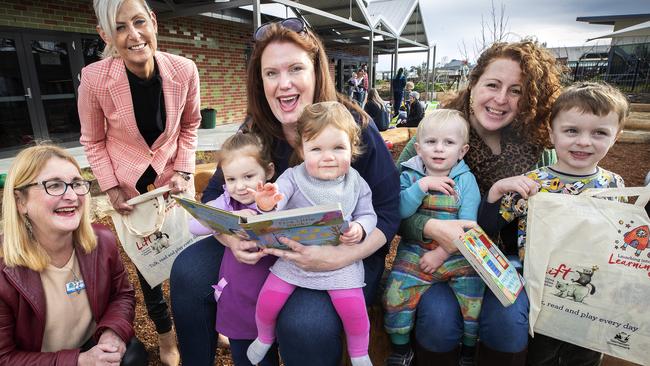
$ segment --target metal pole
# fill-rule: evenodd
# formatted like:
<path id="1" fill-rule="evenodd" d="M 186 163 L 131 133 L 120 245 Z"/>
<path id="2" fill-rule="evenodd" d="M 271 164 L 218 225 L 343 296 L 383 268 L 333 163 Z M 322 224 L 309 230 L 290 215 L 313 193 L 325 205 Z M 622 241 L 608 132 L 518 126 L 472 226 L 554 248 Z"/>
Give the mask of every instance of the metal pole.
<path id="1" fill-rule="evenodd" d="M 260 4 L 260 0 L 254 0 L 252 1 L 253 11 L 253 31 L 255 31 L 260 25 L 261 27 L 261 19 Z"/>
<path id="2" fill-rule="evenodd" d="M 432 80 L 433 86 L 432 90 L 435 94 L 435 82 L 436 64 L 436 45 L 434 45 L 433 50 L 433 64 L 432 71 L 431 76 L 432 74 Z"/>
<path id="3" fill-rule="evenodd" d="M 368 73 L 367 77 L 369 77 L 369 88 L 374 88 L 375 77 L 374 72 L 374 30 L 372 27 L 370 31 L 369 56 L 368 67 L 367 69 Z M 368 92 L 367 90 L 366 93 Z"/>
<path id="4" fill-rule="evenodd" d="M 430 91 L 429 84 L 429 75 L 430 55 L 430 49 L 431 48 L 427 49 L 427 60 L 426 64 L 425 83 L 425 88 L 427 96 L 426 102 L 427 101 L 429 101 L 431 99 L 429 91 Z"/>

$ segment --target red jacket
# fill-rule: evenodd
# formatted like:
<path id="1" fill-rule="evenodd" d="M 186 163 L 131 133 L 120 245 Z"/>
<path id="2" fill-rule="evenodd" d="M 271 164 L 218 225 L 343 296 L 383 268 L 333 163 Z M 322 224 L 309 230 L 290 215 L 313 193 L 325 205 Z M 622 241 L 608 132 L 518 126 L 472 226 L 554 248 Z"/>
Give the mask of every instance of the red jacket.
<path id="1" fill-rule="evenodd" d="M 79 349 L 61 351 L 50 353 L 41 353 L 45 320 L 45 299 L 39 273 L 23 267 L 6 267 L 3 261 L 0 257 L 0 365 L 77 365 Z M 93 336 L 96 341 L 105 329 L 110 328 L 127 343 L 134 335 L 132 324 L 134 319 L 135 307 L 135 292 L 128 280 L 127 273 L 118 253 L 115 238 L 111 231 L 100 225 L 93 225 L 98 241 L 97 249 L 86 255 L 81 248 L 75 251 L 86 287 L 90 305 L 97 328 Z"/>

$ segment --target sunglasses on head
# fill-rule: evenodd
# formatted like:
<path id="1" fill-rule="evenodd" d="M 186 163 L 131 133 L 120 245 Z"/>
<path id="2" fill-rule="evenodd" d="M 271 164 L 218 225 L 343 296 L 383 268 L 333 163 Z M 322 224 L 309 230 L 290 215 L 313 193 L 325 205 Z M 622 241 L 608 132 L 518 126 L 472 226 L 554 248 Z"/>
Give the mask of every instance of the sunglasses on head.
<path id="1" fill-rule="evenodd" d="M 301 33 L 306 32 L 306 25 L 301 19 L 297 18 L 288 18 L 281 21 L 276 21 L 268 22 L 262 25 L 255 30 L 253 37 L 255 41 L 259 41 L 265 38 L 272 24 L 277 23 L 281 26 L 297 33 Z"/>

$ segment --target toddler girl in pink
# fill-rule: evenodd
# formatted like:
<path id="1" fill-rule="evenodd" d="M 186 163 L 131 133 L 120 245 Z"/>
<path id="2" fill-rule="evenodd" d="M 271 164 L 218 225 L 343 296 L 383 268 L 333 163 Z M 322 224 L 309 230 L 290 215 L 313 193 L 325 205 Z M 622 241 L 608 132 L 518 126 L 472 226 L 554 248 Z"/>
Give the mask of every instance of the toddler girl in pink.
<path id="1" fill-rule="evenodd" d="M 349 229 L 340 236 L 340 242 L 346 245 L 363 245 L 363 240 L 376 226 L 377 218 L 372 205 L 372 198 L 369 186 L 354 168 L 350 166 L 351 161 L 360 154 L 360 129 L 350 112 L 338 102 L 321 102 L 306 107 L 297 123 L 297 138 L 295 142 L 295 151 L 303 159 L 303 163 L 288 169 L 273 183 L 259 184 L 255 197 L 258 209 L 262 211 L 290 209 L 337 202 L 341 204 L 344 217 L 349 224 Z M 258 336 L 248 349 L 247 356 L 253 365 L 262 360 L 275 340 L 275 327 L 278 314 L 297 286 L 318 290 L 327 290 L 335 309 L 340 317 L 346 334 L 349 353 L 354 366 L 365 366 L 372 365 L 368 355 L 369 322 L 362 290 L 364 275 L 363 263 L 358 261 L 337 270 L 318 272 L 303 270 L 290 260 L 281 257 L 274 265 L 259 295 L 255 316 L 258 332 Z"/>

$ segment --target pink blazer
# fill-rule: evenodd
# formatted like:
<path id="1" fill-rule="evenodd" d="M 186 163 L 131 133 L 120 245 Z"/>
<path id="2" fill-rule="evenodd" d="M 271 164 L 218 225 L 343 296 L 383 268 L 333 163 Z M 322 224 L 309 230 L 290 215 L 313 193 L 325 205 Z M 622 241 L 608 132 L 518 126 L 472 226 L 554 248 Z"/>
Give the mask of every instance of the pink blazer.
<path id="1" fill-rule="evenodd" d="M 84 147 L 87 158 L 103 192 L 118 185 L 129 198 L 139 194 L 135 188 L 136 183 L 150 164 L 158 175 L 154 183 L 156 187 L 166 185 L 175 171 L 180 171 L 193 173 L 195 168 L 195 153 L 197 141 L 197 129 L 200 123 L 200 93 L 198 69 L 191 60 L 179 56 L 157 51 L 155 57 L 161 77 L 166 113 L 166 123 L 165 130 L 150 148 L 140 133 L 136 123 L 130 89 L 124 62 L 119 58 L 108 58 L 89 65 L 82 70 L 78 101 L 78 108 L 81 125 L 81 143 Z"/>

